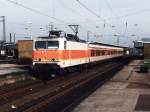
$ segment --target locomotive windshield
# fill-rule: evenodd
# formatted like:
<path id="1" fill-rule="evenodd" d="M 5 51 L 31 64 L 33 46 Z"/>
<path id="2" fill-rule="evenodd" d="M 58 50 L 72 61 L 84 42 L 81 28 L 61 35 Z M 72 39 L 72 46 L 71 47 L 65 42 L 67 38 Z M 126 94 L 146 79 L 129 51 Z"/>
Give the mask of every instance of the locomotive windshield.
<path id="1" fill-rule="evenodd" d="M 38 49 L 58 49 L 59 47 L 59 42 L 57 41 L 36 41 L 35 44 L 35 48 Z"/>
<path id="2" fill-rule="evenodd" d="M 35 46 L 36 49 L 46 49 L 46 41 L 36 41 Z"/>
<path id="3" fill-rule="evenodd" d="M 50 49 L 58 49 L 59 47 L 59 42 L 57 41 L 48 41 L 47 44 L 47 48 Z"/>

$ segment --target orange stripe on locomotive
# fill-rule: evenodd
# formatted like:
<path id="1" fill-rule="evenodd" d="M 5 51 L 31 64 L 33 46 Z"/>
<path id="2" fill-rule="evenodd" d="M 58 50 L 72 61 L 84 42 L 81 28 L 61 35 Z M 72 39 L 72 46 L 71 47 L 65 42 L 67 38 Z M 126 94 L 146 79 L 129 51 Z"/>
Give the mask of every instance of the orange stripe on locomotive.
<path id="1" fill-rule="evenodd" d="M 33 60 L 39 60 L 37 59 L 47 60 L 53 58 L 63 60 L 73 59 L 86 58 L 90 57 L 91 53 L 91 50 L 36 50 L 34 51 L 33 52 Z"/>

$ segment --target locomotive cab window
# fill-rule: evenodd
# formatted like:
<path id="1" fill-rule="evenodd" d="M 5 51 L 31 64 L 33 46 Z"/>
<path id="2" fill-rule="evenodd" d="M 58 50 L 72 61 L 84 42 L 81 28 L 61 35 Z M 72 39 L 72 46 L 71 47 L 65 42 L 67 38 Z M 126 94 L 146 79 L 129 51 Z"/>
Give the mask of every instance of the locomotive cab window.
<path id="1" fill-rule="evenodd" d="M 35 44 L 35 48 L 38 49 L 46 49 L 46 41 L 36 41 Z"/>
<path id="2" fill-rule="evenodd" d="M 47 44 L 47 48 L 50 49 L 58 49 L 59 47 L 59 42 L 57 41 L 48 41 Z"/>
<path id="3" fill-rule="evenodd" d="M 35 44 L 35 48 L 38 49 L 58 49 L 59 47 L 59 42 L 57 41 L 36 41 Z"/>

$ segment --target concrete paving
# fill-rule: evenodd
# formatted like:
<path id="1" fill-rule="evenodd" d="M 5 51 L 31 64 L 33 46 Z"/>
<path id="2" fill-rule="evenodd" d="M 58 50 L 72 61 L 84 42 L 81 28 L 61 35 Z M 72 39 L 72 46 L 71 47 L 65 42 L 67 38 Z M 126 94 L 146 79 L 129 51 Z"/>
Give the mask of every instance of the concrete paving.
<path id="1" fill-rule="evenodd" d="M 139 70 L 139 64 L 140 66 L 143 61 L 139 60 L 134 60 L 126 66 L 112 78 L 109 82 L 105 83 L 102 87 L 98 89 L 86 99 L 75 109 L 74 108 L 74 112 L 150 112 L 150 111 L 142 111 L 144 110 L 139 111 L 135 111 L 135 107 L 137 103 L 140 94 L 149 94 L 150 96 L 150 88 L 149 84 L 150 80 L 150 73 L 145 74 L 136 72 Z"/>

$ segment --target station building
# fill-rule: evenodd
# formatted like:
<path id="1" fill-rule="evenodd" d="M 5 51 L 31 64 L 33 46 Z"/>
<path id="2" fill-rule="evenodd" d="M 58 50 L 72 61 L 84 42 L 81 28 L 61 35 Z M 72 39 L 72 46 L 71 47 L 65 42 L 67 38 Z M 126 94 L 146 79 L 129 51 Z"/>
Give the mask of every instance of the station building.
<path id="1" fill-rule="evenodd" d="M 6 43 L 0 42 L 0 59 L 5 59 L 10 57 L 15 58 L 17 58 L 17 44 L 13 43 Z"/>

